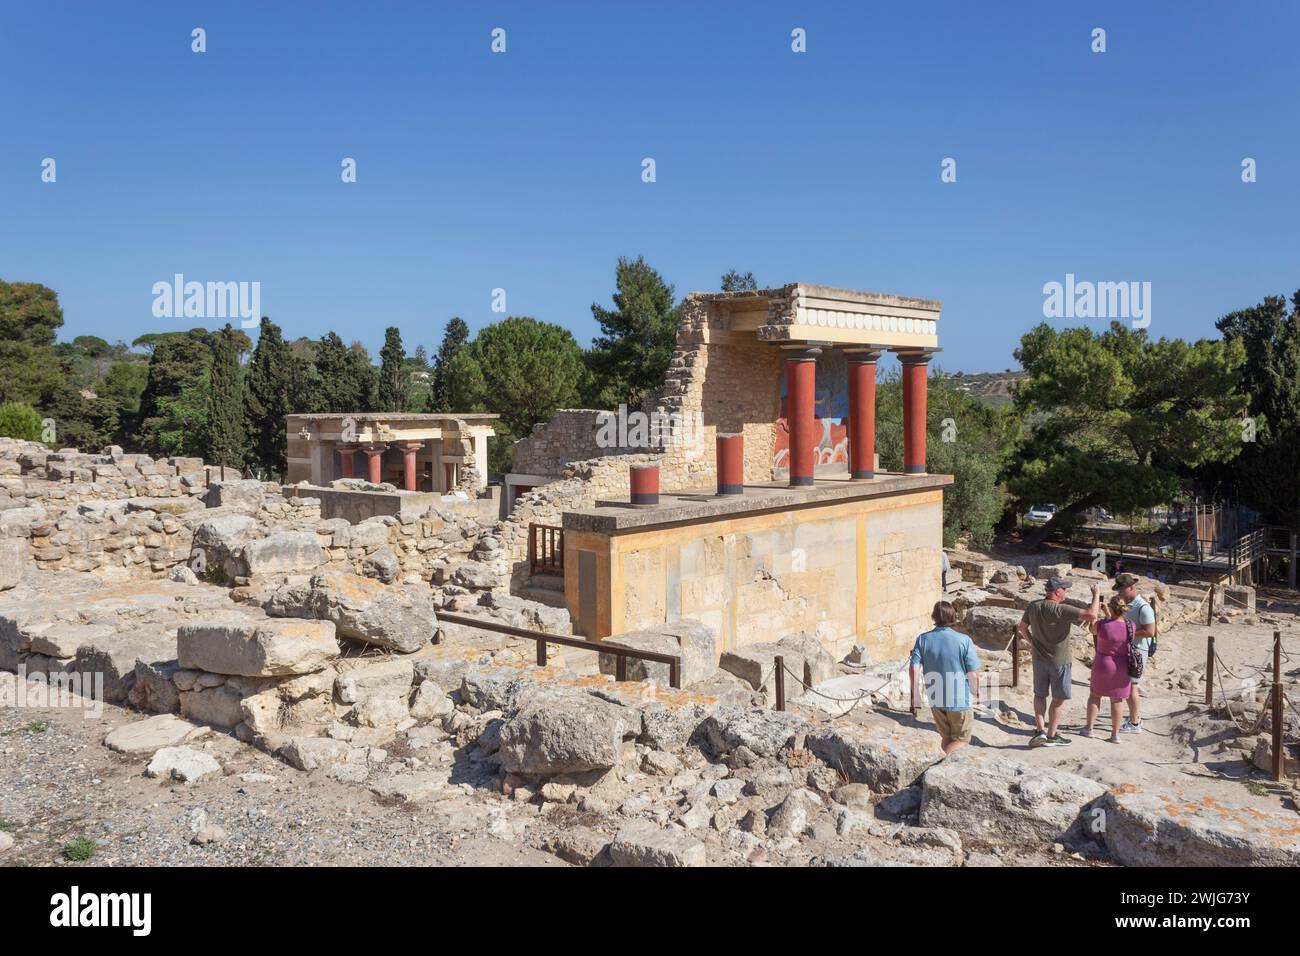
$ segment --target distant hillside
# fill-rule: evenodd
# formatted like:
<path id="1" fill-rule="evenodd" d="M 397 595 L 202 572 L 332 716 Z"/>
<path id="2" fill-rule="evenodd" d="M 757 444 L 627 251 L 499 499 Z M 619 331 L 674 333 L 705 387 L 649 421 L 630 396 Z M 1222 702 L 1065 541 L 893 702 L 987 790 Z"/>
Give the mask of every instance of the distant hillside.
<path id="1" fill-rule="evenodd" d="M 947 376 L 960 389 L 967 392 L 979 401 L 992 405 L 1002 405 L 1011 403 L 1011 390 L 1013 383 L 1025 377 L 1025 372 L 1008 370 L 1003 372 L 963 373 L 952 373 Z"/>

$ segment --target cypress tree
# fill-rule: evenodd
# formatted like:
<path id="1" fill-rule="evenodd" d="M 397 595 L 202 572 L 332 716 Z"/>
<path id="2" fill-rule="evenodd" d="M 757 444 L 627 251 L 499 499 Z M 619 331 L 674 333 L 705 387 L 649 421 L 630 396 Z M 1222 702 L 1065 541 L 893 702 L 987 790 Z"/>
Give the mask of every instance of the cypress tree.
<path id="1" fill-rule="evenodd" d="M 345 366 L 347 391 L 350 407 L 342 410 L 368 412 L 377 410 L 378 398 L 378 386 L 377 373 L 364 346 L 358 341 L 354 341 L 348 351 Z"/>
<path id="2" fill-rule="evenodd" d="M 360 410 L 353 406 L 355 390 L 349 380 L 349 351 L 337 333 L 329 332 L 321 340 L 316 352 L 314 363 L 317 371 L 319 405 L 322 412 L 350 412 Z"/>
<path id="3" fill-rule="evenodd" d="M 451 365 L 457 354 L 469 339 L 469 330 L 467 325 L 460 317 L 454 317 L 447 323 L 434 365 L 430 401 L 432 411 L 444 412 L 452 411 L 451 386 Z"/>
<path id="4" fill-rule="evenodd" d="M 400 412 L 405 410 L 406 384 L 408 376 L 405 366 L 405 354 L 398 327 L 388 327 L 385 334 L 385 343 L 380 352 L 381 362 L 378 387 L 378 411 Z"/>
<path id="5" fill-rule="evenodd" d="M 287 469 L 287 443 L 285 416 L 295 410 L 291 405 L 291 391 L 294 377 L 293 356 L 278 326 L 263 316 L 257 343 L 247 369 L 246 424 L 251 455 L 256 464 L 273 473 L 284 474 Z"/>
<path id="6" fill-rule="evenodd" d="M 228 323 L 215 338 L 208 396 L 207 457 L 210 462 L 238 468 L 244 465 L 245 434 L 243 416 L 243 394 L 235 331 Z"/>

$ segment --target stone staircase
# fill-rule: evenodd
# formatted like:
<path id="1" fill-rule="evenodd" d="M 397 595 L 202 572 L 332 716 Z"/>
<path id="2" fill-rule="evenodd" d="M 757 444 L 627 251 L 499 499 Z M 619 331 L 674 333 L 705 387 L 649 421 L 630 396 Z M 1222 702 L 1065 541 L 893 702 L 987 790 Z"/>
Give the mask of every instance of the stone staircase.
<path id="1" fill-rule="evenodd" d="M 519 591 L 517 596 L 541 603 L 551 607 L 560 608 L 566 608 L 563 576 L 552 574 L 533 574 L 527 583 Z"/>

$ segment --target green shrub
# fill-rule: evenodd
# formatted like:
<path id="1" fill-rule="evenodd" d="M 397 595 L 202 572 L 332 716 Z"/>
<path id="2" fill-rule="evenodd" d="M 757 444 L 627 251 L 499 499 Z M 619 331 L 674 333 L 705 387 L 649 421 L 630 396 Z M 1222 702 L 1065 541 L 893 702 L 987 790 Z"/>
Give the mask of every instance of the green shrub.
<path id="1" fill-rule="evenodd" d="M 9 437 L 31 441 L 40 441 L 42 437 L 42 419 L 39 413 L 29 405 L 16 402 L 6 402 L 0 406 L 0 437 Z"/>
<path id="2" fill-rule="evenodd" d="M 90 859 L 94 855 L 98 848 L 97 844 L 92 840 L 86 837 L 79 837 L 64 847 L 62 852 L 65 859 L 75 862 L 83 862 Z"/>

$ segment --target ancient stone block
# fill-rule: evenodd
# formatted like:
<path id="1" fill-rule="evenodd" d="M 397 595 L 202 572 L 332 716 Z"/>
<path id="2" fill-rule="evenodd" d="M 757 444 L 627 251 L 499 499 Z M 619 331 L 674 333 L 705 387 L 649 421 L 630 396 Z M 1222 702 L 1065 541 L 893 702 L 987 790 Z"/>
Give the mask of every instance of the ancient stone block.
<path id="1" fill-rule="evenodd" d="M 327 621 L 290 620 L 211 622 L 180 626 L 177 636 L 177 658 L 181 667 L 223 674 L 254 676 L 286 676 L 319 670 L 338 654 L 334 625 Z"/>

